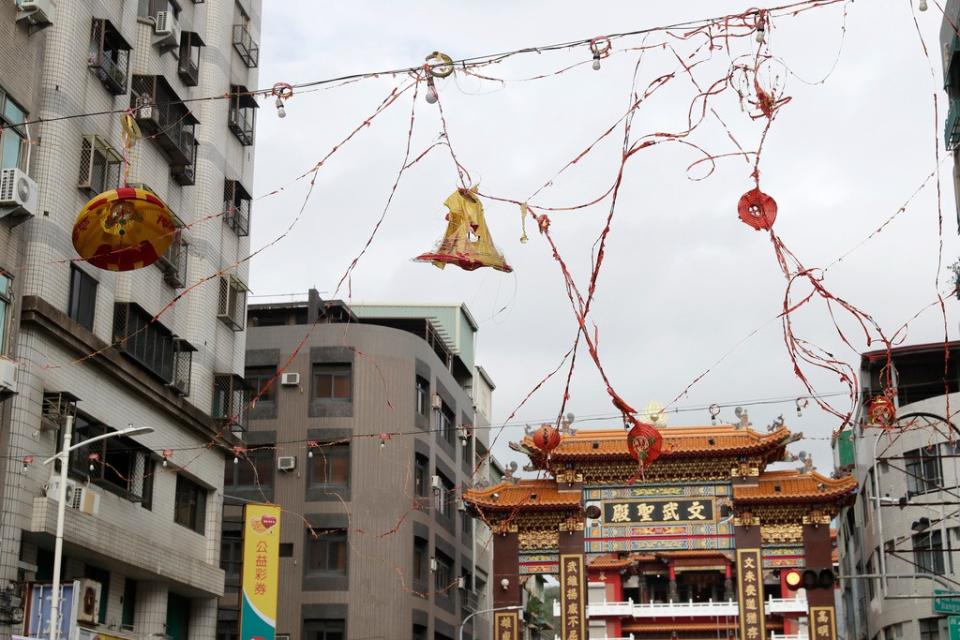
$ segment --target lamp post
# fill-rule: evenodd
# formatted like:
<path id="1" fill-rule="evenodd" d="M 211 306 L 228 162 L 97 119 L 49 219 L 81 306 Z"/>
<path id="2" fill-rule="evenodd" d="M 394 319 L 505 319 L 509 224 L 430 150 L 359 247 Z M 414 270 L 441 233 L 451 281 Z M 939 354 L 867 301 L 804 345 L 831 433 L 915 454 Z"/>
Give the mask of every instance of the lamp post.
<path id="1" fill-rule="evenodd" d="M 463 640 L 463 632 L 466 622 L 476 615 L 483 613 L 487 613 L 501 611 L 508 611 L 521 610 L 524 608 L 519 605 L 511 605 L 503 607 L 494 608 L 476 611 L 470 614 L 463 619 L 458 628 L 458 636 L 459 640 Z"/>
<path id="2" fill-rule="evenodd" d="M 124 429 L 103 434 L 83 441 L 71 446 L 74 416 L 68 415 L 65 420 L 65 424 L 62 448 L 57 454 L 45 460 L 42 464 L 46 465 L 57 459 L 61 460 L 60 471 L 60 479 L 58 487 L 58 505 L 54 557 L 49 630 L 49 640 L 58 640 L 60 626 L 59 622 L 60 608 L 60 582 L 65 509 L 69 456 L 75 449 L 97 441 L 119 436 L 140 435 L 153 432 L 154 427 L 135 427 L 131 425 Z"/>

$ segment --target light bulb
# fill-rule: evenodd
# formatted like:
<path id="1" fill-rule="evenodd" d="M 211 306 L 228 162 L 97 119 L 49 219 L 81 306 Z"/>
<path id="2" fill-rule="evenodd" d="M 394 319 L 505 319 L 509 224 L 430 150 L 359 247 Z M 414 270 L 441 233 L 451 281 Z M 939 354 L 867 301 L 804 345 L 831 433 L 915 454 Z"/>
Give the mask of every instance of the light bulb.
<path id="1" fill-rule="evenodd" d="M 235 456 L 233 460 L 233 462 L 235 465 L 239 463 L 239 460 L 237 456 Z"/>
<path id="2" fill-rule="evenodd" d="M 278 117 L 283 118 L 286 116 L 283 100 L 278 96 L 275 102 L 275 105 L 277 109 Z"/>
<path id="3" fill-rule="evenodd" d="M 379 446 L 381 450 L 385 448 L 386 444 L 385 440 L 381 439 L 379 445 Z"/>
<path id="4" fill-rule="evenodd" d="M 162 466 L 165 467 L 169 466 L 168 465 L 168 461 L 165 457 L 162 462 Z"/>
<path id="5" fill-rule="evenodd" d="M 765 41 L 765 29 L 761 26 L 757 28 L 755 38 L 757 43 L 763 44 Z"/>
<path id="6" fill-rule="evenodd" d="M 430 104 L 435 104 L 438 100 L 438 94 L 435 87 L 431 81 L 428 85 L 425 97 L 426 102 Z"/>
<path id="7" fill-rule="evenodd" d="M 91 471 L 92 473 L 95 469 L 94 464 L 91 462 L 89 466 L 90 473 Z"/>
<path id="8" fill-rule="evenodd" d="M 592 67 L 595 71 L 600 69 L 601 68 L 600 57 L 599 55 L 595 55 L 593 59 Z"/>
<path id="9" fill-rule="evenodd" d="M 312 449 L 308 451 L 308 458 L 313 458 L 314 456 L 313 451 Z"/>
<path id="10" fill-rule="evenodd" d="M 923 12 L 927 11 L 928 7 L 928 5 L 927 0 L 920 0 L 918 5 L 918 9 L 922 12 Z"/>

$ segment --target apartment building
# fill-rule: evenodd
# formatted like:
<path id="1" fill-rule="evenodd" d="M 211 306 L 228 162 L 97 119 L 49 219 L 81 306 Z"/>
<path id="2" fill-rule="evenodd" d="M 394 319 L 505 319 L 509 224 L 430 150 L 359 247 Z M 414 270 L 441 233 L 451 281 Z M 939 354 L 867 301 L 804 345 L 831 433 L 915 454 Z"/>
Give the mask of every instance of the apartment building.
<path id="1" fill-rule="evenodd" d="M 853 472 L 862 493 L 855 504 L 842 510 L 838 522 L 838 547 L 841 576 L 858 576 L 841 581 L 847 636 L 850 640 L 898 640 L 905 637 L 923 640 L 948 639 L 946 614 L 935 611 L 932 599 L 935 589 L 953 590 L 960 573 L 960 522 L 957 518 L 956 488 L 960 485 L 958 434 L 955 420 L 946 419 L 960 404 L 960 343 L 949 342 L 946 373 L 944 342 L 893 348 L 889 369 L 886 350 L 864 353 L 861 359 L 862 408 L 854 424 L 834 438 L 834 461 L 837 468 Z M 895 390 L 896 419 L 888 430 L 879 427 L 868 417 L 871 400 L 882 395 L 890 382 Z"/>
<path id="2" fill-rule="evenodd" d="M 6 340 L 7 355 L 16 362 L 16 395 L 4 402 L 0 578 L 7 606 L 0 614 L 0 637 L 38 632 L 30 615 L 24 616 L 25 584 L 51 580 L 57 508 L 53 467 L 40 464 L 60 448 L 67 416 L 72 416 L 74 444 L 133 425 L 154 430 L 138 437 L 113 437 L 77 449 L 70 458 L 62 579 L 83 579 L 85 592 L 96 598 L 96 615 L 80 629 L 81 636 L 213 638 L 224 580 L 219 547 L 224 455 L 242 432 L 246 265 L 234 266 L 248 252 L 256 102 L 246 91 L 257 85 L 260 0 L 20 0 L 0 6 L 0 94 L 4 98 L 3 167 L 23 170 L 27 200 L 14 219 L 0 218 L 0 268 L 9 269 L 0 297 L 9 308 L 2 325 L 15 333 Z M 153 191 L 168 204 L 182 226 L 226 210 L 224 214 L 185 228 L 157 265 L 126 273 L 101 271 L 75 259 L 71 238 L 73 219 L 92 195 L 121 186 L 123 170 L 119 112 L 130 108 L 144 136 L 130 152 L 129 183 Z M 222 274 L 187 292 L 189 286 L 217 273 Z M 15 127 L 17 117 L 40 124 Z M 8 204 L 0 186 L 0 210 Z"/>
<path id="3" fill-rule="evenodd" d="M 324 301 L 311 289 L 306 301 L 249 305 L 245 380 L 260 396 L 251 412 L 245 451 L 226 464 L 222 565 L 227 574 L 227 592 L 221 601 L 219 639 L 235 639 L 241 564 L 241 515 L 244 501 L 271 501 L 282 505 L 278 634 L 302 640 L 338 640 L 374 637 L 455 640 L 462 621 L 479 608 L 480 593 L 487 594 L 492 548 L 477 549 L 477 538 L 490 533 L 477 531 L 458 498 L 463 487 L 472 484 L 479 456 L 485 454 L 488 429 L 477 429 L 478 419 L 489 422 L 493 383 L 474 363 L 477 325 L 466 306 L 347 305 L 339 301 Z M 485 638 L 472 618 L 464 626 L 464 638 Z"/>

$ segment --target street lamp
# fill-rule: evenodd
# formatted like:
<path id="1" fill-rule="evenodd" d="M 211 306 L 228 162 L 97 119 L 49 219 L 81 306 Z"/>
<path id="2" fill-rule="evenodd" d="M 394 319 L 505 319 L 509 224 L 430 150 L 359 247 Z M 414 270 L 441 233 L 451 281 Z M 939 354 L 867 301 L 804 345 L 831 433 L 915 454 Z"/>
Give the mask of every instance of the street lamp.
<path id="1" fill-rule="evenodd" d="M 459 640 L 463 640 L 463 632 L 466 622 L 478 614 L 502 611 L 508 611 L 521 610 L 524 608 L 519 605 L 507 606 L 476 611 L 470 614 L 463 619 L 458 628 L 458 636 Z"/>
<path id="2" fill-rule="evenodd" d="M 49 629 L 49 640 L 57 640 L 60 627 L 59 620 L 60 610 L 60 582 L 66 495 L 69 455 L 76 449 L 94 442 L 113 437 L 139 435 L 153 432 L 154 428 L 149 426 L 137 427 L 131 425 L 124 429 L 99 435 L 83 441 L 71 446 L 74 418 L 71 414 L 66 417 L 62 448 L 57 454 L 45 460 L 42 464 L 46 465 L 57 459 L 61 459 L 60 472 L 60 480 L 58 488 L 58 507 L 54 556 L 53 577 Z"/>

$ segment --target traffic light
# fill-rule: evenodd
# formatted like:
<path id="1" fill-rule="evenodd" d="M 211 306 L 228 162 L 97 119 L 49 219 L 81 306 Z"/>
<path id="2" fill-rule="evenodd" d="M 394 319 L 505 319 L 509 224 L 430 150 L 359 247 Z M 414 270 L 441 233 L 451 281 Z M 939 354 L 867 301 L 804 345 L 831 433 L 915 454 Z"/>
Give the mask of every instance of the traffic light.
<path id="1" fill-rule="evenodd" d="M 836 577 L 832 569 L 826 568 L 822 569 L 807 569 L 803 571 L 796 569 L 789 569 L 784 576 L 784 582 L 789 589 L 794 591 L 802 587 L 808 590 L 817 589 L 831 589 L 835 587 Z"/>

